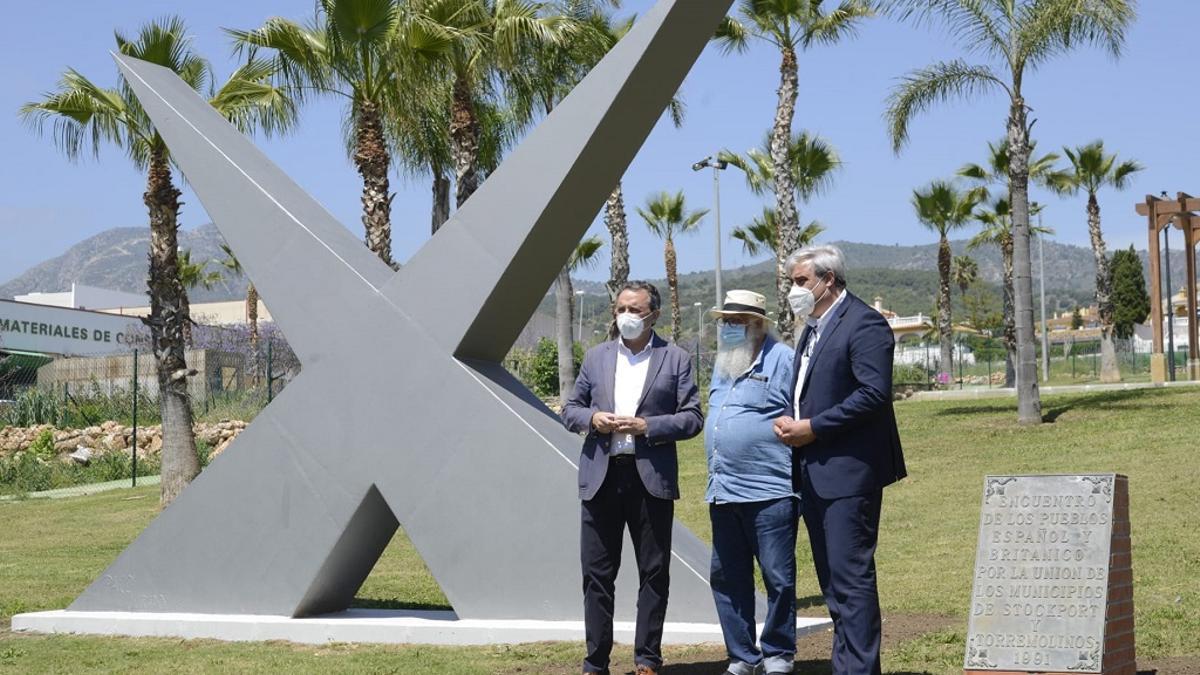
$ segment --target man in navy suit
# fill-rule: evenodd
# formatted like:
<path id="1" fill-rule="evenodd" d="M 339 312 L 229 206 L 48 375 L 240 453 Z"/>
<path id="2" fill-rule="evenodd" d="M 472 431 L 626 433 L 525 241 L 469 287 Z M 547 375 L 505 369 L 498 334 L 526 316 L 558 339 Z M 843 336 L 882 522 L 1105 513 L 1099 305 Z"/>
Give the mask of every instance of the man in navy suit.
<path id="1" fill-rule="evenodd" d="M 612 643 L 615 582 L 620 562 L 623 534 L 627 526 L 634 546 L 639 578 L 635 640 L 635 659 L 637 675 L 654 675 L 662 665 L 661 642 L 668 597 L 674 501 L 679 498 L 676 442 L 696 436 L 702 428 L 703 418 L 689 353 L 654 334 L 653 326 L 660 315 L 660 295 L 652 284 L 637 281 L 627 283 L 618 295 L 614 310 L 620 337 L 592 348 L 585 355 L 573 394 L 564 405 L 561 416 L 568 430 L 586 434 L 579 463 L 579 492 L 582 502 L 581 547 L 587 655 L 583 663 L 583 673 L 607 673 Z"/>
<path id="2" fill-rule="evenodd" d="M 846 290 L 844 256 L 833 246 L 803 248 L 788 259 L 785 269 L 794 283 L 789 299 L 798 324 L 804 328 L 797 343 L 791 412 L 775 421 L 776 436 L 794 448 L 793 479 L 802 497 L 803 515 L 809 536 L 817 577 L 834 625 L 832 669 L 836 675 L 867 675 L 880 673 L 881 621 L 874 564 L 883 488 L 907 475 L 892 403 L 893 332 L 883 316 Z"/>

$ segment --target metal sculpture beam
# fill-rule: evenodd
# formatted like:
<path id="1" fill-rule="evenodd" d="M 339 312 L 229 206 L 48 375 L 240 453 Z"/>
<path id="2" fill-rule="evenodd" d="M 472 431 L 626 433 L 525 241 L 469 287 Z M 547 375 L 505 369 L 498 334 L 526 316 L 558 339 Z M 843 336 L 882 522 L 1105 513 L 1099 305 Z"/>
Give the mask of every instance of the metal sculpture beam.
<path id="1" fill-rule="evenodd" d="M 499 364 L 710 38 L 732 0 L 661 0 L 400 272 L 394 273 L 185 84 L 166 69 L 117 55 L 118 64 L 204 206 L 255 283 L 303 364 L 303 372 L 238 438 L 71 606 L 70 610 L 312 615 L 345 609 L 401 523 L 461 619 L 580 618 L 579 512 L 574 463 L 581 441 Z M 715 618 L 707 579 L 708 548 L 676 522 L 670 612 L 673 621 L 711 622 Z M 636 566 L 626 557 L 617 613 L 632 618 Z"/>

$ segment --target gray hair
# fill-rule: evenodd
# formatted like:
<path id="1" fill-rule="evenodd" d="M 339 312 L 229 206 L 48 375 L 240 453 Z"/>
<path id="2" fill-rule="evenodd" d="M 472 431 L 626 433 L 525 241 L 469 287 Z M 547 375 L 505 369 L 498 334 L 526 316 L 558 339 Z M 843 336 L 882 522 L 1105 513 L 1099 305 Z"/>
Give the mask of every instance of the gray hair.
<path id="1" fill-rule="evenodd" d="M 834 276 L 834 283 L 839 288 L 846 288 L 845 261 L 844 255 L 840 249 L 834 246 L 826 245 L 805 247 L 792 254 L 785 262 L 785 272 L 790 276 L 797 264 L 811 263 L 814 273 L 819 277 L 823 277 L 832 272 Z"/>

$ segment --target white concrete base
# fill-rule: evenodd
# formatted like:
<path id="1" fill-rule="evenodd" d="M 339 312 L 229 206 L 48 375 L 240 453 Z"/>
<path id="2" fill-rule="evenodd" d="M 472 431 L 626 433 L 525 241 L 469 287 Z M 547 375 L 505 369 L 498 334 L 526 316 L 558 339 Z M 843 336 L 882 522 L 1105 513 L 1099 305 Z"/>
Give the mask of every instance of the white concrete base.
<path id="1" fill-rule="evenodd" d="M 250 641 L 278 640 L 310 644 L 322 644 L 334 642 L 451 645 L 513 644 L 540 641 L 581 641 L 585 638 L 583 621 L 494 620 L 460 619 L 451 611 L 369 610 L 356 609 L 318 617 L 298 619 L 280 616 L 163 613 L 48 611 L 15 615 L 12 619 L 12 630 L 21 632 Z M 723 643 L 719 624 L 669 623 L 665 625 L 663 640 L 665 644 Z M 805 635 L 832 626 L 830 619 L 797 618 L 798 635 Z M 618 642 L 633 643 L 635 625 L 631 622 L 615 622 L 613 635 Z"/>

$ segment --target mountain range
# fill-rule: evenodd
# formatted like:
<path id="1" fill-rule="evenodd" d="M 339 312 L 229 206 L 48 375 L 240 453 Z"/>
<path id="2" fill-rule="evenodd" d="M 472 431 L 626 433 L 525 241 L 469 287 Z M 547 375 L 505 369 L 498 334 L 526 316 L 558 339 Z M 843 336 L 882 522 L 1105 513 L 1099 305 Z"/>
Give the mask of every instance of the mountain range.
<path id="1" fill-rule="evenodd" d="M 68 290 L 73 282 L 134 293 L 145 292 L 149 235 L 147 228 L 114 228 L 83 240 L 56 257 L 43 261 L 0 286 L 0 299 L 35 291 Z M 936 291 L 936 244 L 909 246 L 848 242 L 835 242 L 846 253 L 850 288 L 869 301 L 881 295 L 885 307 L 902 314 L 930 313 Z M 1048 311 L 1068 311 L 1077 305 L 1089 305 L 1094 289 L 1094 264 L 1090 248 L 1045 241 L 1045 268 Z M 179 247 L 191 250 L 192 261 L 211 260 L 210 269 L 220 269 L 223 279 L 209 288 L 190 289 L 193 303 L 243 298 L 247 280 L 214 263 L 225 257 L 220 247 L 223 241 L 215 226 L 208 224 L 179 233 Z M 768 260 L 754 265 L 723 271 L 723 287 L 751 287 L 773 297 L 773 262 Z M 698 301 L 707 308 L 715 296 L 712 270 L 680 275 L 680 303 L 685 312 Z M 953 241 L 954 255 L 968 254 L 976 260 L 982 280 L 997 287 L 1001 277 L 1000 251 L 991 246 L 968 251 L 967 241 Z M 1176 287 L 1182 287 L 1184 252 L 1174 249 L 1171 262 Z M 576 287 L 590 295 L 606 296 L 602 282 L 578 281 Z M 548 297 L 538 312 L 553 314 L 553 299 Z M 1038 245 L 1033 246 L 1035 284 L 1038 273 Z M 1145 265 L 1146 252 L 1138 252 Z"/>

